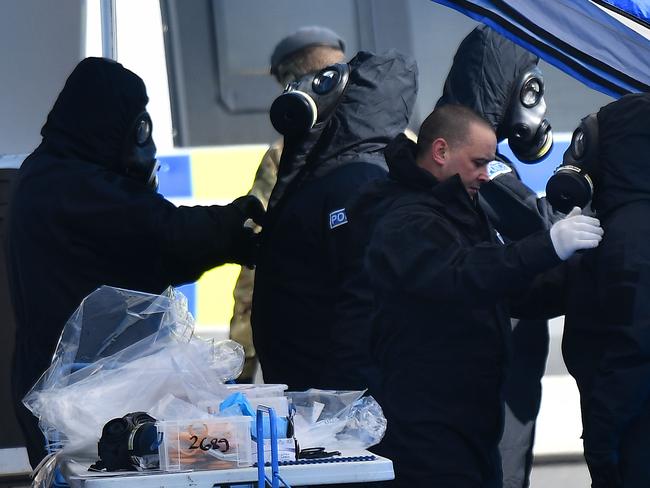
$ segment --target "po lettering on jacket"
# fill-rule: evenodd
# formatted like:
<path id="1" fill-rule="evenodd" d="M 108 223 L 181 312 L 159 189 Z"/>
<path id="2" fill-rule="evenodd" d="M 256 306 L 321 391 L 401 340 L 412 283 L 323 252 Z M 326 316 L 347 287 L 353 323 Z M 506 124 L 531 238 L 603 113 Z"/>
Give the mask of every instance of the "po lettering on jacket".
<path id="1" fill-rule="evenodd" d="M 337 210 L 332 211 L 329 215 L 329 226 L 331 230 L 337 227 L 345 224 L 348 222 L 345 207 Z"/>

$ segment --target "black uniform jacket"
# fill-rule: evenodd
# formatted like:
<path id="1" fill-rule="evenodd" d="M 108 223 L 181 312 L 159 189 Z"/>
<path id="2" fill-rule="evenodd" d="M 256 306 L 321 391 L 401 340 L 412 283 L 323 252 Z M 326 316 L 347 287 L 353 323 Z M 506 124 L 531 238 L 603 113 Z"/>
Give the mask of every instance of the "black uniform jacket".
<path id="1" fill-rule="evenodd" d="M 441 183 L 415 163 L 415 144 L 399 135 L 386 150 L 391 179 L 370 184 L 351 209 L 350 221 L 370 236 L 365 265 L 374 291 L 373 343 L 384 377 L 383 405 L 388 418 L 389 434 L 384 443 L 398 452 L 404 448 L 407 454 L 398 454 L 401 460 L 412 455 L 427 465 L 450 469 L 457 464 L 459 472 L 472 471 L 472 465 L 455 446 L 460 442 L 466 451 L 475 453 L 473 465 L 489 466 L 489 452 L 496 449 L 502 427 L 502 405 L 501 388 L 508 359 L 510 327 L 507 299 L 532 286 L 538 287 L 537 293 L 522 310 L 531 316 L 552 315 L 560 310 L 547 310 L 541 282 L 534 285 L 535 275 L 560 263 L 547 230 L 505 246 L 496 241 L 495 233 L 482 211 L 469 196 L 457 175 Z M 426 451 L 418 454 L 410 450 L 420 448 Z M 425 438 L 421 445 L 413 436 Z"/>
<path id="2" fill-rule="evenodd" d="M 650 130 L 647 121 L 650 116 L 650 94 L 633 94 L 603 107 L 598 113 L 599 131 L 599 170 L 592 174 L 595 186 L 593 204 L 605 232 L 598 248 L 585 253 L 582 260 L 575 260 L 571 269 L 570 293 L 563 340 L 563 353 L 569 371 L 575 378 L 581 394 L 585 454 L 595 486 L 618 486 L 614 481 L 621 466 L 633 465 L 636 458 L 647 478 L 636 484 L 629 479 L 624 486 L 648 486 L 647 459 L 650 449 L 650 166 L 647 159 L 650 152 Z"/>
<path id="3" fill-rule="evenodd" d="M 223 207 L 177 207 L 140 182 L 120 174 L 117 168 L 123 142 L 136 116 L 144 110 L 148 99 L 142 79 L 115 63 L 90 58 L 82 62 L 69 78 L 42 130 L 43 142 L 23 163 L 14 188 L 10 207 L 7 260 L 11 297 L 17 320 L 17 332 L 13 379 L 16 395 L 23 395 L 48 367 L 64 324 L 86 296 L 102 284 L 160 294 L 166 287 L 196 280 L 204 271 L 228 260 L 228 252 L 232 246 L 228 233 L 224 231 L 231 210 Z"/>
<path id="4" fill-rule="evenodd" d="M 334 114 L 325 127 L 316 127 L 305 137 L 293 140 L 286 137 L 278 174 L 278 181 L 272 193 L 263 232 L 261 250 L 256 270 L 252 314 L 253 340 L 259 355 L 265 382 L 284 383 L 297 390 L 312 387 L 334 387 L 329 370 L 329 357 L 336 346 L 332 338 L 339 292 L 349 285 L 351 293 L 364 293 L 353 283 L 359 264 L 354 260 L 359 254 L 350 238 L 347 221 L 347 202 L 368 181 L 386 176 L 383 149 L 392 138 L 406 128 L 417 90 L 417 67 L 414 61 L 392 50 L 382 56 L 361 51 L 350 63 L 350 81 Z M 367 364 L 369 360 L 366 344 L 356 344 L 356 322 L 352 319 L 335 334 L 339 340 L 361 350 L 352 354 L 355 360 Z M 364 379 L 355 384 L 346 382 L 348 388 L 363 387 Z"/>

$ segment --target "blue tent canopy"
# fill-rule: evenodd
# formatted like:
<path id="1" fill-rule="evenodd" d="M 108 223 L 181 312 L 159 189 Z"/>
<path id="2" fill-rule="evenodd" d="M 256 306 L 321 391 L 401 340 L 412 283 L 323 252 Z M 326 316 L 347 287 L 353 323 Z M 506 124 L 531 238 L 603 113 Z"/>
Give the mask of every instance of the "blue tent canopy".
<path id="1" fill-rule="evenodd" d="M 476 20 L 491 26 L 502 34 L 589 86 L 615 98 L 630 92 L 650 92 L 650 0 L 431 0 L 437 3 L 450 7 Z"/>

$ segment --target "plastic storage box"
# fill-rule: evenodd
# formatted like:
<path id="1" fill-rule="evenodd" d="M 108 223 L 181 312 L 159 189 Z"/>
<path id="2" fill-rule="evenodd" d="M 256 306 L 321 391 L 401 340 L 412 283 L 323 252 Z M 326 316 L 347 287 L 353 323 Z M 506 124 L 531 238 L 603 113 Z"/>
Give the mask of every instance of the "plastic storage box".
<path id="1" fill-rule="evenodd" d="M 229 394 L 242 393 L 249 403 L 253 410 L 257 410 L 259 405 L 264 405 L 273 408 L 279 416 L 287 417 L 288 413 L 288 398 L 283 394 L 288 385 L 280 384 L 231 384 L 224 385 Z M 225 397 L 207 401 L 198 402 L 198 407 L 213 415 L 217 415 L 220 411 L 219 406 Z"/>
<path id="2" fill-rule="evenodd" d="M 252 418 L 245 416 L 234 416 L 232 417 L 217 417 L 210 419 L 174 421 L 161 421 L 157 423 L 158 431 L 162 436 L 161 443 L 159 447 L 160 463 L 160 469 L 164 471 L 201 470 L 228 469 L 253 465 L 251 427 Z"/>
<path id="3" fill-rule="evenodd" d="M 284 392 L 288 389 L 288 386 L 284 384 L 226 384 L 225 387 L 230 393 L 241 392 L 248 398 L 267 397 L 280 397 L 284 396 Z"/>

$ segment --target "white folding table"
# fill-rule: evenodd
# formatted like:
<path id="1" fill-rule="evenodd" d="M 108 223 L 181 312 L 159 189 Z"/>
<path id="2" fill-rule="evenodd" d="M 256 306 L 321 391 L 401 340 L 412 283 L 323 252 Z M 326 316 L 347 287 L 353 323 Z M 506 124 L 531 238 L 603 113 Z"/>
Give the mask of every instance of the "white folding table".
<path id="1" fill-rule="evenodd" d="M 201 471 L 165 472 L 156 471 L 151 472 L 92 473 L 87 471 L 89 465 L 70 460 L 66 460 L 61 463 L 61 471 L 72 488 L 213 488 L 221 485 L 242 484 L 257 484 L 257 468 L 253 467 L 219 470 Z M 374 456 L 372 460 L 353 460 L 337 462 L 322 460 L 308 464 L 284 465 L 279 468 L 280 476 L 292 486 L 300 486 L 321 484 L 357 483 L 388 480 L 395 478 L 392 463 L 389 459 L 374 455 L 366 450 L 356 452 L 343 452 L 341 458 L 348 458 Z M 266 475 L 271 477 L 271 467 L 266 467 Z"/>

